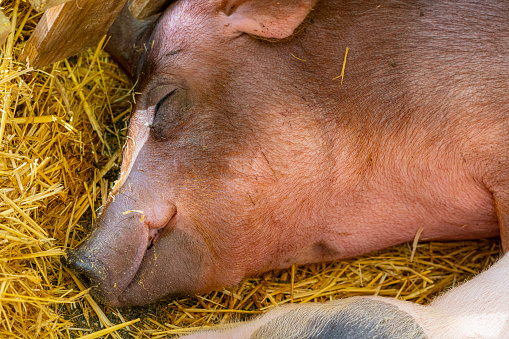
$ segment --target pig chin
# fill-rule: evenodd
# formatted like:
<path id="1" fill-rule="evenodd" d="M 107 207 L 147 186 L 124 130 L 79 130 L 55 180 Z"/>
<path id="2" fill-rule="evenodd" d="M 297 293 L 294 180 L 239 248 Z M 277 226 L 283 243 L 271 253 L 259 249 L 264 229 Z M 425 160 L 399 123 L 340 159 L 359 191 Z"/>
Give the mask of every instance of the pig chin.
<path id="1" fill-rule="evenodd" d="M 130 305 L 130 303 L 126 303 L 125 295 L 131 293 L 132 287 L 143 283 L 139 277 L 139 272 L 148 260 L 147 258 L 151 258 L 156 251 L 160 251 L 160 241 L 172 233 L 171 228 L 175 226 L 172 218 L 164 227 L 157 229 L 152 229 L 147 227 L 143 227 L 143 236 L 147 240 L 140 243 L 134 259 L 129 263 L 131 264 L 127 271 L 121 267 L 115 268 L 116 263 L 125 263 L 124 258 L 120 257 L 116 260 L 113 259 L 109 264 L 109 273 L 105 280 L 97 284 L 92 288 L 91 293 L 104 303 L 114 307 L 120 307 Z"/>
<path id="2" fill-rule="evenodd" d="M 177 221 L 173 220 L 157 238 L 153 245 L 146 250 L 135 275 L 124 290 L 107 303 L 113 306 L 121 306 L 144 305 L 165 298 L 191 294 L 200 291 L 204 280 L 204 266 L 206 268 L 207 248 L 203 241 L 195 238 L 175 225 Z"/>

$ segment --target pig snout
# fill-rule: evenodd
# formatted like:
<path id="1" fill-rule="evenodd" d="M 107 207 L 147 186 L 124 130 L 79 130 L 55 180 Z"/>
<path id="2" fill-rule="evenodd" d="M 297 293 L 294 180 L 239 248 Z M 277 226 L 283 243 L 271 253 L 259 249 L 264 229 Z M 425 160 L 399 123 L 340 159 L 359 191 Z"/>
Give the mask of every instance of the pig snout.
<path id="1" fill-rule="evenodd" d="M 120 226 L 115 228 L 110 227 L 106 229 L 99 224 L 88 240 L 77 249 L 69 251 L 64 264 L 77 273 L 92 289 L 92 294 L 100 300 L 112 305 L 119 305 L 117 295 L 126 288 L 134 276 L 149 243 L 149 236 L 147 228 L 142 225 L 125 227 Z M 121 256 L 123 260 L 117 260 Z"/>
<path id="2" fill-rule="evenodd" d="M 85 283 L 90 286 L 97 286 L 100 282 L 105 280 L 107 275 L 104 265 L 100 262 L 94 257 L 93 252 L 88 253 L 83 245 L 82 249 L 72 250 L 67 253 L 67 257 L 63 259 L 63 264 L 67 267 L 71 269 L 82 277 Z"/>
<path id="3" fill-rule="evenodd" d="M 127 175 L 115 189 L 98 217 L 93 231 L 88 239 L 76 249 L 69 251 L 64 264 L 77 273 L 91 288 L 91 294 L 101 302 L 116 307 L 144 304 L 168 296 L 179 296 L 194 292 L 196 287 L 200 290 L 206 290 L 216 285 L 210 278 L 210 248 L 199 234 L 193 233 L 188 226 L 189 218 L 185 207 L 178 209 L 171 194 L 159 194 L 155 189 L 165 185 L 168 181 L 156 176 L 151 171 L 145 171 L 145 167 L 135 163 Z M 136 161 L 145 162 L 145 156 L 143 151 Z M 166 185 L 166 193 L 170 190 Z"/>
<path id="4" fill-rule="evenodd" d="M 116 203 L 112 204 L 98 219 L 94 230 L 90 236 L 81 246 L 68 252 L 64 264 L 79 275 L 86 284 L 92 287 L 92 294 L 100 300 L 114 306 L 119 306 L 123 304 L 118 298 L 134 279 L 146 253 L 152 249 L 163 233 L 176 212 L 175 206 L 158 204 L 159 208 L 135 206 L 129 201 L 138 201 L 124 193 L 117 196 Z"/>

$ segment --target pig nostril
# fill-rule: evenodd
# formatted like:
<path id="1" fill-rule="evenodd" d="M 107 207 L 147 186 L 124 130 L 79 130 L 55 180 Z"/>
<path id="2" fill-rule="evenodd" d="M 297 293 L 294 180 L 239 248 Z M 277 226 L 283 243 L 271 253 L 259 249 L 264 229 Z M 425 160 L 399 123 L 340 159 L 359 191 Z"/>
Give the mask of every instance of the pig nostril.
<path id="1" fill-rule="evenodd" d="M 106 271 L 103 265 L 99 262 L 88 256 L 80 255 L 79 250 L 72 250 L 67 253 L 67 258 L 64 258 L 62 264 L 78 274 L 79 276 L 88 286 L 97 285 L 106 278 Z"/>
<path id="2" fill-rule="evenodd" d="M 77 273 L 78 276 L 81 281 L 85 286 L 89 287 L 93 285 L 93 284 L 90 278 L 86 275 L 81 273 Z"/>

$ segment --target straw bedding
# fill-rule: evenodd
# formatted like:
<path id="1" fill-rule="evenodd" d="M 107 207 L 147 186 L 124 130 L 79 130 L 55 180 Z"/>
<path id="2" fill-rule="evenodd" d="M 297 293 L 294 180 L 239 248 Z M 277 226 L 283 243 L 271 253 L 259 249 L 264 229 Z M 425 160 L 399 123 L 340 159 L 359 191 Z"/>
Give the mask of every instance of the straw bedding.
<path id="1" fill-rule="evenodd" d="M 59 261 L 66 249 L 78 246 L 86 235 L 90 224 L 116 178 L 133 98 L 132 85 L 106 53 L 100 51 L 103 45 L 38 71 L 17 62 L 17 58 L 40 16 L 26 2 L 17 0 L 0 2 L 13 25 L 13 29 L 6 43 L 1 46 L 0 76 L 0 337 L 27 338 L 96 337 L 107 335 L 116 338 L 157 338 L 245 319 L 269 309 L 278 304 L 320 301 L 357 295 L 379 295 L 426 303 L 435 295 L 477 273 L 493 263 L 500 251 L 498 239 L 462 242 L 404 244 L 358 258 L 329 263 L 309 265 L 265 274 L 245 280 L 235 287 L 198 296 L 166 301 L 146 308 L 114 309 L 95 303 L 79 280 L 63 268 Z"/>

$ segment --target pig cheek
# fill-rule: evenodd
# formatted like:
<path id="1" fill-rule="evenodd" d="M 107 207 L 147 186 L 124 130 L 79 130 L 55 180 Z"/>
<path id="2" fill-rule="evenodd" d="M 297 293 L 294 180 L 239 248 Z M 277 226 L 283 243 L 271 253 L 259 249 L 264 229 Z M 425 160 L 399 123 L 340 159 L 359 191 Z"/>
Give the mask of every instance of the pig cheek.
<path id="1" fill-rule="evenodd" d="M 205 245 L 182 230 L 176 228 L 164 233 L 147 252 L 136 275 L 131 283 L 118 299 L 122 306 L 135 305 L 141 305 L 167 297 L 174 297 L 195 292 L 202 289 L 205 273 L 203 267 L 209 256 Z"/>

